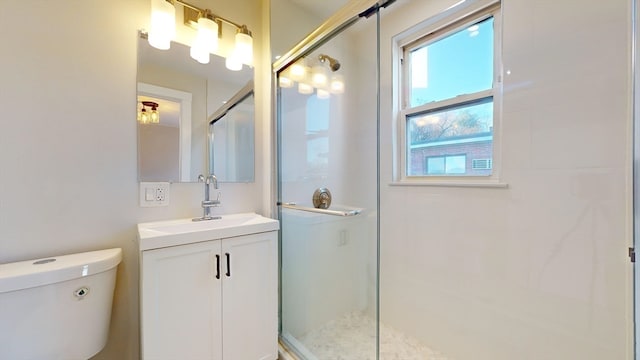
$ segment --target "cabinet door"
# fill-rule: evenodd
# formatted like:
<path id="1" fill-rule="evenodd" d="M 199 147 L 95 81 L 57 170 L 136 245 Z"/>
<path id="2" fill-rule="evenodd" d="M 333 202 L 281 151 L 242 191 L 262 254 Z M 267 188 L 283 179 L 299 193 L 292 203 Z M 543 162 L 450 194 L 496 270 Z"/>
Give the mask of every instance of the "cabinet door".
<path id="1" fill-rule="evenodd" d="M 277 358 L 277 332 L 278 324 L 277 313 L 278 309 L 277 298 L 277 232 L 264 233 L 227 239 L 223 239 L 222 250 L 224 260 L 223 275 L 223 359 L 228 360 L 269 360 Z"/>
<path id="2" fill-rule="evenodd" d="M 221 279 L 216 279 L 217 265 L 216 255 L 220 255 L 221 241 L 211 241 L 180 246 L 144 251 L 141 260 L 141 313 L 142 355 L 144 360 L 207 359 L 222 360 L 221 292 Z"/>

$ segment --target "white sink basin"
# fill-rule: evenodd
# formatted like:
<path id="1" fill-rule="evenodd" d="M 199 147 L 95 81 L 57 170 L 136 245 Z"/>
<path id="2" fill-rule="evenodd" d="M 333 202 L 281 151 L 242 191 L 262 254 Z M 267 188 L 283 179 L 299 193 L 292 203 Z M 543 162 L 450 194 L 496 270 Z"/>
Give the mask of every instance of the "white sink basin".
<path id="1" fill-rule="evenodd" d="M 272 231 L 279 230 L 279 221 L 253 213 L 241 213 L 239 214 L 222 215 L 220 219 L 193 222 L 191 218 L 165 221 L 142 223 L 138 224 L 139 251 L 147 250 L 192 243 Z"/>

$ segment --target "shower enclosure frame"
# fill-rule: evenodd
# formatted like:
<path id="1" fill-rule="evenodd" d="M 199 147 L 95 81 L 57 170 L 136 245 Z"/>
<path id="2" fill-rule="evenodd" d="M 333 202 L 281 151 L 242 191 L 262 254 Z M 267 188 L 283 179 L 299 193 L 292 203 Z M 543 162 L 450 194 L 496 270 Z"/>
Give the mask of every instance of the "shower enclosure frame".
<path id="1" fill-rule="evenodd" d="M 303 56 L 319 47 L 363 17 L 379 16 L 379 8 L 385 8 L 396 0 L 353 0 L 339 10 L 285 54 L 274 62 L 272 66 L 272 105 L 273 113 L 272 132 L 276 140 L 272 149 L 272 158 L 275 171 L 272 192 L 276 197 L 272 202 L 272 213 L 281 218 L 280 206 L 281 192 L 280 180 L 281 167 L 279 150 L 281 146 L 281 138 L 279 132 L 281 115 L 278 103 L 278 73 L 283 70 Z M 380 223 L 379 218 L 376 222 L 376 323 L 376 358 L 379 358 L 379 299 Z M 379 91 L 380 79 L 380 54 L 378 45 L 376 62 L 377 66 L 376 83 L 378 87 L 376 94 L 377 107 L 376 112 L 376 140 L 379 145 L 380 135 L 380 96 Z M 376 156 L 376 201 L 377 207 L 376 212 L 379 217 L 380 179 L 380 156 L 379 147 Z M 279 294 L 281 294 L 282 274 L 282 231 L 280 231 L 278 244 L 279 262 Z M 300 356 L 293 347 L 280 337 L 279 342 L 285 351 Z M 282 297 L 279 295 L 279 336 L 282 330 Z M 378 42 L 380 36 L 378 27 L 376 35 Z"/>
<path id="2" fill-rule="evenodd" d="M 633 282 L 633 310 L 634 324 L 633 328 L 634 332 L 633 337 L 633 355 L 635 360 L 640 360 L 640 352 L 638 348 L 640 341 L 640 268 L 636 263 L 636 253 L 638 248 L 640 248 L 640 105 L 640 75 L 638 71 L 638 66 L 640 66 L 638 54 L 638 42 L 640 39 L 640 28 L 638 24 L 639 11 L 638 0 L 632 0 L 630 5 L 631 11 L 631 55 L 630 64 L 632 87 L 631 85 L 632 139 L 632 200 L 633 224 L 632 235 L 633 241 L 629 250 L 629 256 L 632 264 Z"/>

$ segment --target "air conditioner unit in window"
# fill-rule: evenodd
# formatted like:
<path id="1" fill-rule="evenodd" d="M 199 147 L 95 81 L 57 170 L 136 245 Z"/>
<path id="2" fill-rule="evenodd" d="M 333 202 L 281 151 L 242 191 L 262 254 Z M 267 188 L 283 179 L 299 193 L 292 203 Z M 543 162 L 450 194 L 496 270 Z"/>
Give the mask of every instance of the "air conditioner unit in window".
<path id="1" fill-rule="evenodd" d="M 472 162 L 472 169 L 475 170 L 487 170 L 492 169 L 492 159 L 473 159 Z"/>

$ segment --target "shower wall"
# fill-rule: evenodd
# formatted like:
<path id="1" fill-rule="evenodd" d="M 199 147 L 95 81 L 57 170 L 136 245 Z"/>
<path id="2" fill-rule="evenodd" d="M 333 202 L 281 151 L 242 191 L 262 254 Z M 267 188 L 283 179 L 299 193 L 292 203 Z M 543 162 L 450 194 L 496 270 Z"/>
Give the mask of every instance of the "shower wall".
<path id="1" fill-rule="evenodd" d="M 397 186 L 393 179 L 395 131 L 398 120 L 394 105 L 399 90 L 394 79 L 392 50 L 395 36 L 454 5 L 458 0 L 398 1 L 382 12 L 381 31 L 381 256 L 380 301 L 382 322 L 455 359 L 631 359 L 633 348 L 631 266 L 626 254 L 631 242 L 631 220 L 630 1 L 544 1 L 502 0 L 502 51 L 504 72 L 502 118 L 499 134 L 501 148 L 496 159 L 501 181 L 508 184 L 507 188 L 428 186 Z M 367 44 L 356 39 L 353 43 L 357 51 L 371 52 Z M 360 30 L 363 39 L 376 29 L 372 27 Z M 361 104 L 362 111 L 369 111 L 370 105 Z M 358 129 L 367 132 L 373 129 L 363 126 Z M 369 84 L 374 79 L 361 78 Z"/>

